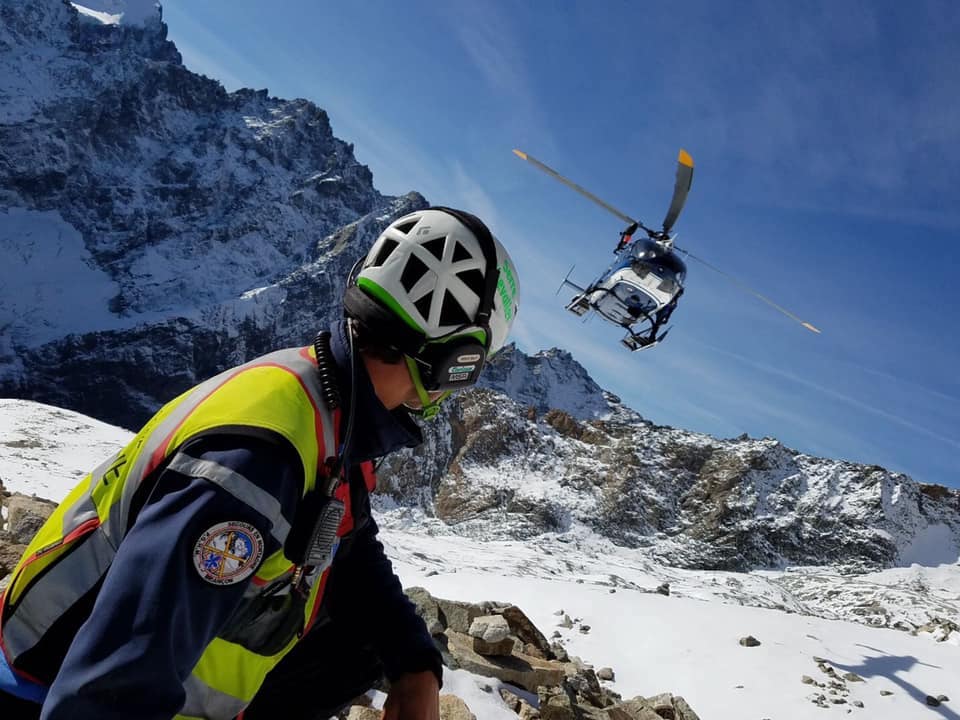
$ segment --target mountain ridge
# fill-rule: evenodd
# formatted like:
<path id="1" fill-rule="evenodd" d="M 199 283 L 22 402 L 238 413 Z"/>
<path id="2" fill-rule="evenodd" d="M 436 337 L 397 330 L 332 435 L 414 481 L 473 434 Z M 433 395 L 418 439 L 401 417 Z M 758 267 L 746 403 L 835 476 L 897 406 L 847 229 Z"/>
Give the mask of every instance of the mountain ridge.
<path id="1" fill-rule="evenodd" d="M 160 19 L 133 26 L 103 24 L 56 0 L 0 4 L 0 108 L 0 213 L 0 393 L 64 406 L 127 428 L 139 427 L 161 404 L 199 381 L 277 347 L 309 344 L 316 330 L 336 319 L 347 272 L 392 219 L 428 206 L 422 195 L 382 196 L 347 142 L 334 137 L 327 113 L 309 101 L 272 98 L 265 90 L 228 93 L 217 82 L 186 70 Z M 721 440 L 651 423 L 598 385 L 567 351 L 554 348 L 529 356 L 510 345 L 490 360 L 480 388 L 452 400 L 444 408 L 445 423 L 429 424 L 424 448 L 388 459 L 390 496 L 470 535 L 515 538 L 570 532 L 581 526 L 677 566 L 728 569 L 833 563 L 866 569 L 906 563 L 918 546 L 938 541 L 954 553 L 960 545 L 960 491 L 924 485 L 874 466 L 811 458 L 770 439 Z M 28 88 L 19 78 L 36 68 L 37 83 Z"/>
<path id="2" fill-rule="evenodd" d="M 373 188 L 371 171 L 354 158 L 352 145 L 334 137 L 327 113 L 309 101 L 272 98 L 265 90 L 227 93 L 218 82 L 187 71 L 161 20 L 131 26 L 101 24 L 60 1 L 18 2 L 3 4 L 0 37 L 0 106 L 5 107 L 0 128 L 0 267 L 0 392 L 75 408 L 130 428 L 141 423 L 167 398 L 206 376 L 283 343 L 304 344 L 339 313 L 331 298 L 339 296 L 346 272 L 391 219 L 428 205 L 418 193 L 386 198 Z"/>
<path id="3" fill-rule="evenodd" d="M 634 547 L 605 537 L 603 530 L 573 517 L 568 524 L 551 531 L 529 532 L 512 534 L 516 513 L 537 506 L 527 500 L 513 501 L 513 507 L 496 508 L 495 523 L 475 517 L 449 523 L 420 503 L 399 501 L 395 484 L 402 477 L 389 465 L 380 469 L 381 486 L 374 497 L 382 537 L 396 561 L 427 579 L 437 572 L 472 574 L 495 566 L 499 576 L 538 577 L 589 583 L 605 592 L 667 593 L 676 597 L 720 602 L 915 632 L 929 632 L 936 640 L 957 642 L 960 625 L 960 567 L 954 558 L 947 558 L 936 548 L 917 549 L 911 565 L 883 570 L 859 567 L 851 562 L 837 568 L 825 565 L 742 572 L 697 569 L 669 564 L 669 554 L 683 547 L 682 541 L 659 532 Z M 34 505 L 29 496 L 58 501 L 88 472 L 132 438 L 132 433 L 73 412 L 27 400 L 0 400 L 0 491 L 6 519 L 15 500 L 21 514 Z M 0 532 L 0 577 L 17 560 L 30 533 L 6 548 Z M 430 439 L 420 457 L 431 457 Z M 553 421 L 568 425 L 563 416 L 553 413 Z M 476 390 L 477 396 L 492 395 L 492 390 Z M 431 496 L 420 484 L 421 495 L 424 500 Z M 483 497 L 487 490 L 481 486 L 477 495 Z M 499 404 L 510 401 L 499 395 Z M 450 434 L 459 432 L 453 423 Z"/>

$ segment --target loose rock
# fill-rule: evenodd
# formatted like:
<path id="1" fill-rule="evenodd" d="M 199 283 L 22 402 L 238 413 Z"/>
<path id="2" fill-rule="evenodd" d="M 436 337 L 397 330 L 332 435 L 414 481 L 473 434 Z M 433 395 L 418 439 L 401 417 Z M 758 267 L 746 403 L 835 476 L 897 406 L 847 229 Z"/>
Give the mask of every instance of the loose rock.
<path id="1" fill-rule="evenodd" d="M 405 590 L 405 593 L 414 604 L 418 615 L 424 620 L 431 635 L 436 636 L 442 634 L 446 628 L 440 617 L 440 612 L 439 605 L 425 588 L 419 587 L 412 587 Z"/>
<path id="2" fill-rule="evenodd" d="M 508 624 L 510 633 L 517 637 L 524 645 L 526 654 L 547 659 L 552 659 L 550 644 L 541 632 L 520 608 L 512 605 L 502 609 L 502 615 Z"/>
<path id="3" fill-rule="evenodd" d="M 468 633 L 471 637 L 478 638 L 490 643 L 496 643 L 506 639 L 510 634 L 510 628 L 506 619 L 500 615 L 490 615 L 475 618 L 470 626 Z"/>
<path id="4" fill-rule="evenodd" d="M 515 642 L 512 637 L 508 637 L 496 642 L 489 642 L 480 637 L 473 637 L 473 650 L 481 656 L 500 657 L 510 656 L 513 652 L 515 647 Z"/>
<path id="5" fill-rule="evenodd" d="M 519 712 L 521 700 L 520 697 L 506 689 L 501 688 L 499 692 L 502 699 L 509 709 L 514 712 Z"/>
<path id="6" fill-rule="evenodd" d="M 347 720 L 379 720 L 382 712 L 369 706 L 355 705 L 350 708 L 348 713 L 346 716 Z"/>
<path id="7" fill-rule="evenodd" d="M 519 720 L 540 720 L 540 712 L 525 700 L 521 699 L 520 702 L 520 708 L 518 712 Z"/>
<path id="8" fill-rule="evenodd" d="M 462 699 L 452 694 L 441 694 L 439 700 L 441 720 L 476 720 L 476 717 Z"/>
<path id="9" fill-rule="evenodd" d="M 753 647 L 760 646 L 761 642 L 751 635 L 743 637 L 739 640 L 739 645 L 746 647 Z"/>

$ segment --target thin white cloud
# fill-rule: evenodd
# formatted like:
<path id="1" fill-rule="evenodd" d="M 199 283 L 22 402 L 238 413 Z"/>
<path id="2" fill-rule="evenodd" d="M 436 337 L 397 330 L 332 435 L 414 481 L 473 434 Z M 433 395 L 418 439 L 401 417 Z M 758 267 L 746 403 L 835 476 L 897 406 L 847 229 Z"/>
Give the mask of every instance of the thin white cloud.
<path id="1" fill-rule="evenodd" d="M 451 8 L 447 13 L 449 23 L 464 50 L 465 58 L 476 70 L 480 77 L 499 99 L 502 109 L 497 119 L 501 134 L 515 143 L 536 136 L 540 150 L 545 149 L 556 155 L 547 113 L 537 98 L 536 83 L 532 81 L 525 55 L 531 43 L 520 38 L 515 28 L 515 21 L 499 10 L 494 4 L 472 2 L 458 5 L 454 13 Z"/>
<path id="2" fill-rule="evenodd" d="M 467 173 L 461 161 L 455 159 L 451 164 L 453 181 L 452 194 L 458 201 L 460 207 L 477 215 L 491 228 L 497 228 L 500 224 L 500 217 L 497 211 L 495 202 L 485 190 L 480 182 Z"/>
<path id="3" fill-rule="evenodd" d="M 934 400 L 946 402 L 951 404 L 951 408 L 956 412 L 960 412 L 960 397 L 943 392 L 902 378 L 880 370 L 862 365 L 856 365 L 855 368 L 858 372 L 863 372 L 874 376 L 885 381 L 899 385 L 912 393 L 918 392 L 926 395 Z"/>
<path id="4" fill-rule="evenodd" d="M 734 359 L 740 363 L 816 392 L 843 403 L 954 447 L 960 449 L 960 440 L 948 436 L 870 403 L 834 389 L 801 377 L 780 368 L 748 358 L 728 350 L 703 344 L 712 351 Z M 751 398 L 746 401 L 752 402 Z"/>
<path id="5" fill-rule="evenodd" d="M 228 90 L 233 91 L 242 88 L 269 88 L 270 80 L 256 64 L 252 62 L 205 25 L 199 22 L 190 13 L 178 13 L 172 16 L 172 10 L 168 10 L 166 20 L 170 29 L 170 39 L 175 43 L 183 58 L 185 66 L 191 70 L 220 81 Z"/>

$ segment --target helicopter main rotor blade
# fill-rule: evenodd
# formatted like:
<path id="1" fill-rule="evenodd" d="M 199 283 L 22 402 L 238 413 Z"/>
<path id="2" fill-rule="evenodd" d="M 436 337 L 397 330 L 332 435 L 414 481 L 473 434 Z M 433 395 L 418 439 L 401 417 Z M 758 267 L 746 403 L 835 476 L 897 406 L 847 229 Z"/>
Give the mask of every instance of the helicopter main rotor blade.
<path id="1" fill-rule="evenodd" d="M 692 182 L 694 163 L 692 158 L 685 150 L 681 149 L 678 155 L 678 164 L 674 191 L 670 206 L 664 220 L 662 233 L 668 234 L 683 208 Z"/>
<path id="2" fill-rule="evenodd" d="M 674 244 L 673 248 L 721 275 L 725 277 L 747 292 L 803 326 L 805 328 L 817 334 L 821 334 L 821 330 L 792 313 L 755 290 L 737 278 L 702 259 L 675 245 Z"/>
<path id="3" fill-rule="evenodd" d="M 599 198 L 584 188 L 570 180 L 535 158 L 520 150 L 514 148 L 513 153 L 522 159 L 530 163 L 541 170 L 598 205 L 628 224 L 632 224 L 636 223 L 638 227 L 648 232 L 651 232 L 643 224 L 627 215 Z"/>

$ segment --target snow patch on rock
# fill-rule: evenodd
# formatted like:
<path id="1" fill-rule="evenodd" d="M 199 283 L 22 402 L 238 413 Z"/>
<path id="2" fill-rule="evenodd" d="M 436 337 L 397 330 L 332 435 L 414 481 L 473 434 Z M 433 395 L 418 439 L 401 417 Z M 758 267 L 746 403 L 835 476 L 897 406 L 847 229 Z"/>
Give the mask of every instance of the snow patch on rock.
<path id="1" fill-rule="evenodd" d="M 159 22 L 161 18 L 161 4 L 155 0 L 84 0 L 80 2 L 73 2 L 69 3 L 83 16 L 92 19 L 104 25 L 142 25 Z"/>

